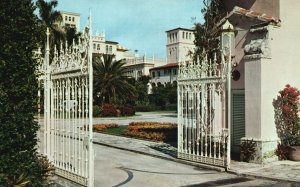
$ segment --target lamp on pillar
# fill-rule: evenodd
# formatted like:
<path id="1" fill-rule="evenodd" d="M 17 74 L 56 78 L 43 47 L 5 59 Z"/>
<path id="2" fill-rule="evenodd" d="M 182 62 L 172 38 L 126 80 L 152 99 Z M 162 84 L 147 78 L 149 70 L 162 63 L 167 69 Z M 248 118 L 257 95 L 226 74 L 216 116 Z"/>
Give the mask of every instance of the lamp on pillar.
<path id="1" fill-rule="evenodd" d="M 226 21 L 222 26 L 221 29 L 221 49 L 223 53 L 226 57 L 230 55 L 232 56 L 230 57 L 234 56 L 235 52 L 235 37 L 234 28 L 232 24 L 227 20 Z"/>

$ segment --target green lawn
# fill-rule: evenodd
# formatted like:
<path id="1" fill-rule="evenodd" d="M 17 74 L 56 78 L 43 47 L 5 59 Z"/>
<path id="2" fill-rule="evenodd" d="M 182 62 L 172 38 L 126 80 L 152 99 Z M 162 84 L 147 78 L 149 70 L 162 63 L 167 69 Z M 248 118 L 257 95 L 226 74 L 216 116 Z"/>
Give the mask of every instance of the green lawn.
<path id="1" fill-rule="evenodd" d="M 122 136 L 122 135 L 124 131 L 125 130 L 126 130 L 128 126 L 127 125 L 125 126 L 120 126 L 116 128 L 109 128 L 103 131 L 103 133 L 114 135 Z"/>

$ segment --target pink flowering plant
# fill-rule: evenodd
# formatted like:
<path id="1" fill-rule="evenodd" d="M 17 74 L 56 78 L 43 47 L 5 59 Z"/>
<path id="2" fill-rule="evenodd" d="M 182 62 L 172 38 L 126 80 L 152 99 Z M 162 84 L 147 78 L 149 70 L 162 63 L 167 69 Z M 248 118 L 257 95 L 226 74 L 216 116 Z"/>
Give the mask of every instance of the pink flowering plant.
<path id="1" fill-rule="evenodd" d="M 279 136 L 282 141 L 283 144 L 291 146 L 300 145 L 300 127 L 299 108 L 300 92 L 297 88 L 293 87 L 288 84 L 283 90 L 279 91 L 279 95 L 276 101 L 274 101 L 275 113 L 275 120 L 277 127 L 277 131 Z"/>

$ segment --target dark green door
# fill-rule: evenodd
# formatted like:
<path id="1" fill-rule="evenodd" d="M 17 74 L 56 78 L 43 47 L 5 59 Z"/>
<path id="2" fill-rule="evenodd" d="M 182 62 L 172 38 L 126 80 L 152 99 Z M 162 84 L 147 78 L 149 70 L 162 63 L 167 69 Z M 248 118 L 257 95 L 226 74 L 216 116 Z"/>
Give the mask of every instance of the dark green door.
<path id="1" fill-rule="evenodd" d="M 232 90 L 232 119 L 231 138 L 231 142 L 232 152 L 235 153 L 239 153 L 239 149 L 240 141 L 241 138 L 245 137 L 245 94 L 244 90 Z"/>

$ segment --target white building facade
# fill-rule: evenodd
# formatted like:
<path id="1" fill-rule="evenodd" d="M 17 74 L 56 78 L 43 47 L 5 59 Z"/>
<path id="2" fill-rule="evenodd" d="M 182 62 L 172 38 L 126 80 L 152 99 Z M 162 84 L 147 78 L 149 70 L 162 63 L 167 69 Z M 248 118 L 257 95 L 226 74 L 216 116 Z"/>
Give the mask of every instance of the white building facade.
<path id="1" fill-rule="evenodd" d="M 137 57 L 137 56 L 133 58 L 124 58 L 126 61 L 126 62 L 125 66 L 127 71 L 127 76 L 135 78 L 137 80 L 142 76 L 150 76 L 150 69 L 155 67 L 165 65 L 166 63 L 166 59 L 163 59 L 151 57 L 145 57 L 147 56 L 141 57 Z M 126 53 L 123 55 L 126 57 Z"/>
<path id="2" fill-rule="evenodd" d="M 76 31 L 79 32 L 80 30 L 80 14 L 78 13 L 70 12 L 60 11 L 61 16 L 62 14 L 62 19 L 61 26 L 63 27 L 67 27 L 76 28 Z"/>

